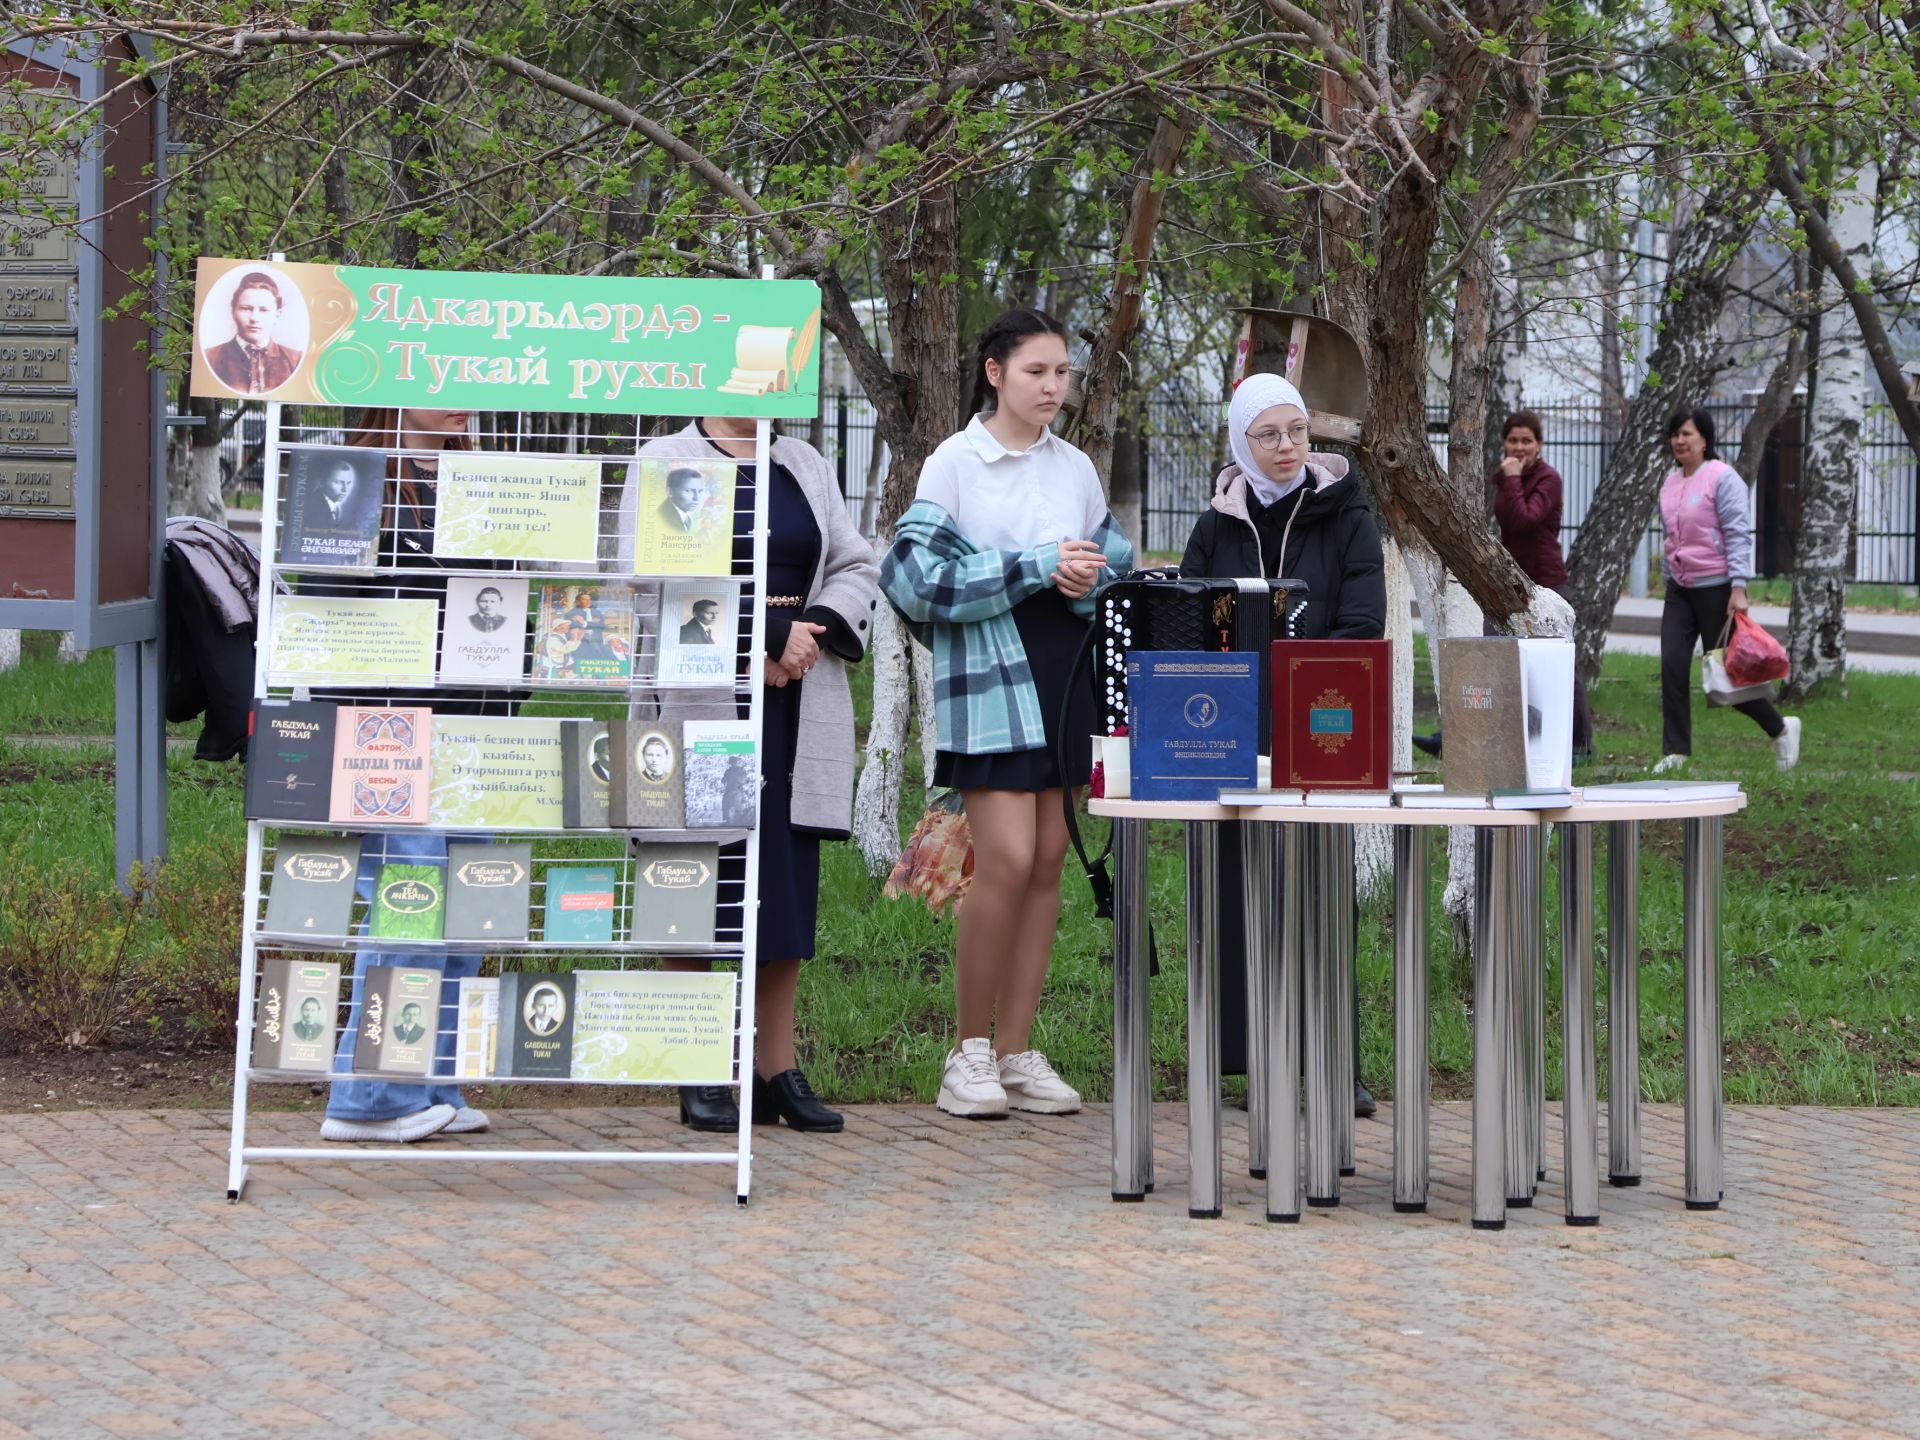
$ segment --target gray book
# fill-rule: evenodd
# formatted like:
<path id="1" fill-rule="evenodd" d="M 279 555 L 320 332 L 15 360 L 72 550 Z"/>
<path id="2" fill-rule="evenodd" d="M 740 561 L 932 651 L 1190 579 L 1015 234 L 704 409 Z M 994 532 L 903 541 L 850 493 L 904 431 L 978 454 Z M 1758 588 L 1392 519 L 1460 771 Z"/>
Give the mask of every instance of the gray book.
<path id="1" fill-rule="evenodd" d="M 370 966 L 365 975 L 353 1067 L 354 1073 L 426 1077 L 432 1072 L 436 1045 L 442 973 L 435 969 L 394 966 Z"/>
<path id="2" fill-rule="evenodd" d="M 333 1064 L 341 967 L 338 963 L 298 958 L 273 958 L 263 962 L 257 1000 L 251 1065 L 254 1069 L 306 1073 L 327 1073 Z"/>
<path id="3" fill-rule="evenodd" d="M 636 848 L 631 940 L 638 944 L 712 945 L 715 935 L 717 899 L 718 843 L 643 843 Z"/>
<path id="4" fill-rule="evenodd" d="M 647 828 L 679 829 L 684 825 L 683 764 L 681 750 L 681 723 L 677 720 L 611 722 L 612 774 L 610 809 L 614 828 L 638 829 Z"/>
<path id="5" fill-rule="evenodd" d="M 448 845 L 447 894 L 444 936 L 445 940 L 522 941 L 528 939 L 531 867 L 531 843 Z"/>
<path id="6" fill-rule="evenodd" d="M 1511 637 L 1468 637 L 1440 639 L 1439 717 L 1445 738 L 1443 768 L 1448 791 L 1488 794 L 1496 790 L 1519 790 L 1528 787 L 1525 695 L 1521 649 Z"/>
<path id="7" fill-rule="evenodd" d="M 282 834 L 276 847 L 263 931 L 277 935 L 343 937 L 349 935 L 360 849 L 360 838 Z"/>
<path id="8" fill-rule="evenodd" d="M 609 825 L 609 805 L 613 760 L 608 721 L 572 720 L 564 723 L 562 732 L 563 824 L 568 828 L 606 829 Z"/>

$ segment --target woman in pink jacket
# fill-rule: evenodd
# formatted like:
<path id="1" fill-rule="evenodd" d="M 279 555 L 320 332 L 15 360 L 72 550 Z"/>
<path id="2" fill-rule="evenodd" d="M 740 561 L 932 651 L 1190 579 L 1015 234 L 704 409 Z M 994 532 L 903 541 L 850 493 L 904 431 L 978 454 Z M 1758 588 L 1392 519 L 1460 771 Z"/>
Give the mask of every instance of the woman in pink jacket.
<path id="1" fill-rule="evenodd" d="M 1698 408 L 1674 415 L 1667 432 L 1676 466 L 1663 480 L 1659 503 L 1665 528 L 1663 568 L 1666 593 L 1661 630 L 1661 665 L 1664 757 L 1652 768 L 1661 774 L 1685 765 L 1691 753 L 1691 665 L 1696 646 L 1716 647 L 1730 614 L 1749 610 L 1746 586 L 1752 571 L 1753 530 L 1745 481 L 1715 453 L 1713 419 Z M 1798 760 L 1801 726 L 1799 717 L 1783 717 L 1770 700 L 1761 699 L 1737 705 L 1772 738 L 1778 768 L 1790 770 Z"/>

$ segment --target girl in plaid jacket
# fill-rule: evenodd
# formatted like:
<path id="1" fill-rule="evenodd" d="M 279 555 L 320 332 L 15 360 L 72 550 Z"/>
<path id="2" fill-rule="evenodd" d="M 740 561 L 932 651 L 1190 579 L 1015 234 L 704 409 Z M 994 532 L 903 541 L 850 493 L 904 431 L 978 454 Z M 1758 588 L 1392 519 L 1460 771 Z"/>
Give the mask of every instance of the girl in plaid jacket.
<path id="1" fill-rule="evenodd" d="M 1090 687 L 1069 691 L 1069 673 L 1103 579 L 1131 568 L 1134 549 L 1115 526 L 1092 462 L 1048 429 L 1067 391 L 1068 357 L 1064 326 L 1041 311 L 1014 309 L 993 322 L 980 341 L 975 396 L 991 405 L 931 454 L 881 570 L 882 590 L 933 655 L 939 747 L 934 782 L 960 790 L 972 838 L 976 868 L 958 919 L 956 953 L 957 1046 L 947 1059 L 938 1105 L 954 1115 L 988 1118 L 1016 1110 L 1058 1114 L 1079 1109 L 1080 1095 L 1053 1071 L 1031 1034 L 1057 928 L 1061 871 L 1067 845 L 1061 790 L 1087 782 L 1094 717 Z M 1069 754 L 1063 774 L 1054 744 L 1063 706 Z"/>

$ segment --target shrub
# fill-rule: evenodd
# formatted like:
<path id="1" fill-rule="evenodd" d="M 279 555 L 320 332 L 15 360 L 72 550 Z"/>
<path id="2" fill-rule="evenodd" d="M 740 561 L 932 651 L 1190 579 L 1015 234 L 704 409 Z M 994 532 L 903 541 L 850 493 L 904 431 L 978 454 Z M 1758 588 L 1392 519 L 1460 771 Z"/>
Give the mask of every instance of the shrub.
<path id="1" fill-rule="evenodd" d="M 245 896 L 244 845 L 238 836 L 217 834 L 175 850 L 159 873 L 152 904 L 153 916 L 171 942 L 171 965 L 161 983 L 167 999 L 177 1005 L 187 1026 L 204 1038 L 231 1042 L 238 1005 L 240 948 Z"/>
<path id="2" fill-rule="evenodd" d="M 154 877 L 137 866 L 130 872 L 127 892 L 100 882 L 77 863 L 44 867 L 29 863 L 18 846 L 5 862 L 9 881 L 0 894 L 0 1024 L 77 1048 L 102 1044 L 116 1027 L 146 1019 L 152 992 L 135 940 L 144 902 L 153 891 Z"/>

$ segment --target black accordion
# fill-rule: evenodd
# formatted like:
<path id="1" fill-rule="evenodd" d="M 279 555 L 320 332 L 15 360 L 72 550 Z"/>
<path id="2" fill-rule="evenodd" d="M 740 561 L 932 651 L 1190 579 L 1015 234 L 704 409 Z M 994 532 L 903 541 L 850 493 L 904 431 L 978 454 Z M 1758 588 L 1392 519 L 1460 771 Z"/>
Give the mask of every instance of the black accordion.
<path id="1" fill-rule="evenodd" d="M 1094 620 L 1095 640 L 1093 679 L 1103 734 L 1113 735 L 1127 723 L 1126 655 L 1131 651 L 1252 651 L 1260 657 L 1261 673 L 1265 677 L 1272 640 L 1295 637 L 1295 628 L 1310 596 L 1303 581 L 1181 577 L 1176 567 L 1132 572 L 1103 588 Z M 1268 710 L 1262 684 L 1261 749 L 1267 748 Z"/>

